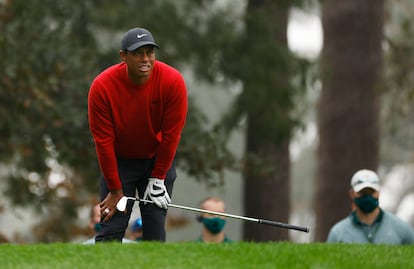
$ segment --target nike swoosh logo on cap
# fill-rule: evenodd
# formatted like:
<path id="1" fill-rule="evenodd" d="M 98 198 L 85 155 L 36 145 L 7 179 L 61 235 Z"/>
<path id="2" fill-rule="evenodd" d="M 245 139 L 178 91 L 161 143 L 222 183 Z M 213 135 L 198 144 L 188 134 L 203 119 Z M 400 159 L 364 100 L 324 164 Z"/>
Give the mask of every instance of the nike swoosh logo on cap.
<path id="1" fill-rule="evenodd" d="M 145 34 L 137 34 L 137 38 L 139 39 L 147 35 L 148 34 L 143 33 Z"/>

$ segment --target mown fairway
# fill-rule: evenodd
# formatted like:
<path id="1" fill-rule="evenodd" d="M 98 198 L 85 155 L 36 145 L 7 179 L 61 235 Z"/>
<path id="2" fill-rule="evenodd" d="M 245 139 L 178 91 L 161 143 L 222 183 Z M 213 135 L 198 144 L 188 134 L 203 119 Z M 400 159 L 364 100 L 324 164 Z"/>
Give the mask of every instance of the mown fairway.
<path id="1" fill-rule="evenodd" d="M 329 269 L 334 268 L 400 268 L 405 269 L 414 268 L 414 246 L 353 245 L 320 244 L 270 243 L 235 243 L 218 245 L 197 243 L 168 243 L 110 244 L 88 245 L 58 243 L 59 244 L 7 245 L 0 245 L 0 268 L 4 269 L 9 268 L 51 268 L 55 269 L 66 268 L 110 268 L 114 269 L 137 268 L 224 268 L 323 268 Z"/>

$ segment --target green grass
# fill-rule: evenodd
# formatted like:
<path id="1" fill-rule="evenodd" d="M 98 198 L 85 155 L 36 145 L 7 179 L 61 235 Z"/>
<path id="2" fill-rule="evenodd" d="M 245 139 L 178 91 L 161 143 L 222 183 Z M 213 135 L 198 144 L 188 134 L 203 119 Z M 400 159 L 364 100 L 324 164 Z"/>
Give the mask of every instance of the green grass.
<path id="1" fill-rule="evenodd" d="M 0 269 L 15 268 L 23 269 L 28 268 L 56 269 L 67 268 L 105 268 L 118 269 L 135 268 L 139 269 L 146 268 L 238 268 L 310 268 L 314 269 L 351 268 L 400 268 L 405 269 L 414 268 L 414 246 L 359 245 L 333 244 L 319 243 L 315 244 L 277 243 L 241 243 L 219 244 L 185 243 L 144 243 L 135 244 L 108 244 L 88 245 L 55 243 L 57 244 L 7 245 L 0 245 Z"/>

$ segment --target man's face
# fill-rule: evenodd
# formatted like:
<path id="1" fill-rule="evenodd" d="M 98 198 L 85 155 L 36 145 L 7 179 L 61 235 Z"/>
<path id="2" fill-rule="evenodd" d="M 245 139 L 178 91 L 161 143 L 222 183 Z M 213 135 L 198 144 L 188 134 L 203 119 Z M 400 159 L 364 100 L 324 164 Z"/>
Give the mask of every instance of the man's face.
<path id="1" fill-rule="evenodd" d="M 155 58 L 155 50 L 153 45 L 147 45 L 149 46 L 144 46 L 137 49 L 133 51 L 121 51 L 120 54 L 122 60 L 127 64 L 128 68 L 128 74 L 130 78 L 134 83 L 141 84 L 146 82 L 149 77 L 154 66 Z"/>
<path id="2" fill-rule="evenodd" d="M 378 199 L 379 197 L 379 191 L 377 191 L 371 188 L 365 188 L 358 192 L 356 192 L 353 190 L 350 191 L 351 198 L 353 202 L 352 205 L 352 210 L 359 209 L 362 214 L 368 214 L 374 211 L 379 205 Z"/>
<path id="3" fill-rule="evenodd" d="M 206 210 L 213 211 L 221 213 L 224 213 L 225 210 L 224 203 L 220 201 L 209 200 L 205 202 L 204 202 L 202 206 L 202 209 Z M 219 217 L 219 216 L 206 213 L 203 213 L 202 216 L 206 218 Z M 221 218 L 223 218 L 222 216 Z"/>
<path id="4" fill-rule="evenodd" d="M 98 204 L 94 206 L 92 211 L 91 213 L 89 225 L 90 230 L 96 232 L 95 227 L 101 220 L 101 216 L 100 207 Z"/>

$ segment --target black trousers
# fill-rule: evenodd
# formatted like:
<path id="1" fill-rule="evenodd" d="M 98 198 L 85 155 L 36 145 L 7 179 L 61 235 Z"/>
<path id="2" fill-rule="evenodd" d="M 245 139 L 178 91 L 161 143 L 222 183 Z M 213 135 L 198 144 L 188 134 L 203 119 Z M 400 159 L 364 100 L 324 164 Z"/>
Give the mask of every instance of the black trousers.
<path id="1" fill-rule="evenodd" d="M 124 196 L 135 197 L 137 193 L 140 198 L 142 198 L 146 189 L 154 164 L 154 159 L 121 159 L 117 159 L 119 176 L 121 180 Z M 143 226 L 143 241 L 157 241 L 166 242 L 165 224 L 167 210 L 158 207 L 154 204 L 141 202 L 139 204 Z M 117 211 L 109 221 L 101 222 L 101 229 L 95 238 L 96 242 L 115 241 L 121 242 L 127 228 L 134 202 L 132 200 L 128 200 L 126 213 Z M 176 176 L 174 161 L 166 176 L 164 183 L 171 198 L 174 183 Z M 101 201 L 106 197 L 109 192 L 106 182 L 102 174 L 100 177 L 100 197 Z"/>

